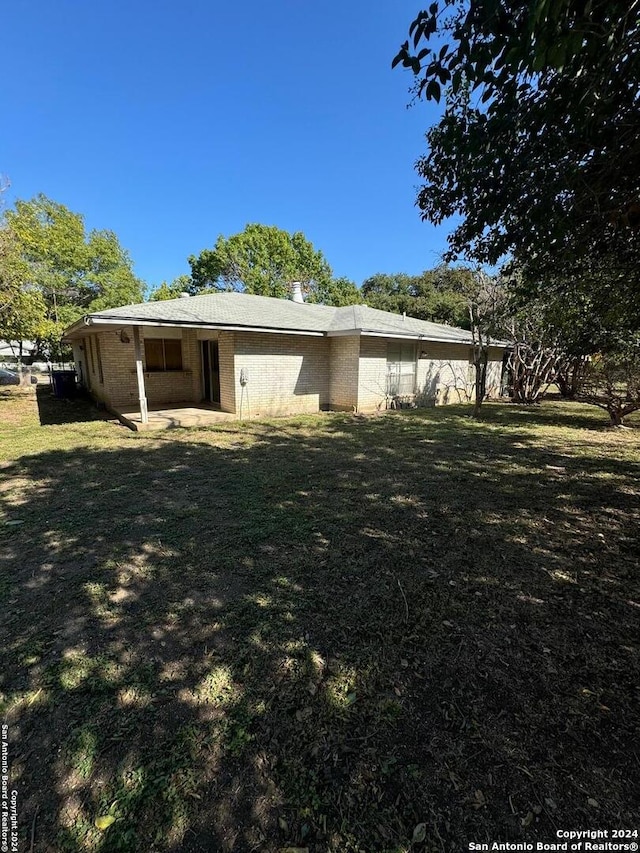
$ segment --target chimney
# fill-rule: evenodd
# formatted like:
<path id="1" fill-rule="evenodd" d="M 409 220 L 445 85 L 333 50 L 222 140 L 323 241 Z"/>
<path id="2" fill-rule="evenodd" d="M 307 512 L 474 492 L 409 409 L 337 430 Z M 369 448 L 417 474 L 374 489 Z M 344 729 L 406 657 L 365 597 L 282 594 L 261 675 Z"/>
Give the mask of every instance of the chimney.
<path id="1" fill-rule="evenodd" d="M 298 303 L 304 303 L 304 298 L 302 293 L 301 284 L 300 282 L 291 282 L 290 287 L 290 297 L 291 301 Z"/>
<path id="2" fill-rule="evenodd" d="M 179 294 L 179 298 L 190 298 L 190 294 L 188 292 L 184 292 L 184 291 Z"/>

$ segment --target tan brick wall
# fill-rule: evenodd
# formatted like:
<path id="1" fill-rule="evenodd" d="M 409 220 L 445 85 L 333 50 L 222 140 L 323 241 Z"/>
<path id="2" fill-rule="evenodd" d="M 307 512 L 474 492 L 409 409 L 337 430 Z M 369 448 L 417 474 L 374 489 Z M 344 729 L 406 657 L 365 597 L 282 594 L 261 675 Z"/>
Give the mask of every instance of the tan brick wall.
<path id="1" fill-rule="evenodd" d="M 417 386 L 418 402 L 424 405 L 432 403 L 443 404 L 458 403 L 471 400 L 473 391 L 473 371 L 469 361 L 471 349 L 469 345 L 426 342 L 419 342 L 419 353 L 426 353 L 426 357 L 419 357 L 417 365 Z"/>
<path id="2" fill-rule="evenodd" d="M 341 336 L 330 338 L 263 333 L 223 332 L 218 333 L 220 366 L 220 397 L 222 410 L 239 414 L 242 396 L 243 415 L 282 415 L 316 411 L 324 409 L 371 411 L 386 406 L 387 346 L 389 339 L 376 337 Z M 87 334 L 73 345 L 76 364 L 82 364 L 84 377 L 95 397 L 118 411 L 136 411 L 138 399 L 132 326 Z M 428 354 L 417 362 L 417 387 L 419 403 L 432 403 L 437 392 L 438 403 L 460 402 L 472 397 L 473 370 L 469 362 L 470 346 L 419 342 L 418 350 Z M 183 371 L 144 373 L 148 405 L 201 402 L 203 397 L 200 341 L 196 329 L 182 330 Z M 490 396 L 498 396 L 501 376 L 502 349 L 491 348 L 487 388 Z M 244 367 L 248 371 L 249 380 L 243 396 L 239 374 Z M 100 341 L 103 377 L 100 383 L 96 339 Z M 144 358 L 144 327 L 140 334 Z M 122 343 L 121 330 L 130 340 Z"/>
<path id="3" fill-rule="evenodd" d="M 235 346 L 234 364 L 236 413 L 240 414 L 240 405 L 242 401 L 243 417 L 249 409 L 252 417 L 263 415 L 274 416 L 318 411 L 329 406 L 329 342 L 327 338 L 296 335 L 236 332 L 234 336 Z M 247 369 L 249 378 L 243 395 L 240 383 L 240 374 L 243 369 Z"/>
<path id="4" fill-rule="evenodd" d="M 86 345 L 80 355 L 87 367 L 91 392 L 95 398 L 120 411 L 132 411 L 138 408 L 138 394 L 133 336 L 133 327 L 118 327 L 117 329 L 90 333 L 85 336 Z M 182 330 L 183 371 L 145 372 L 145 387 L 148 405 L 157 405 L 181 402 L 199 402 L 202 398 L 202 386 L 199 345 L 195 329 Z M 100 351 L 103 369 L 103 383 L 99 381 L 96 340 L 100 340 Z M 141 328 L 141 345 L 144 362 L 144 328 Z M 121 341 L 122 330 L 129 339 L 128 344 Z"/>
<path id="5" fill-rule="evenodd" d="M 453 344 L 418 341 L 418 354 L 425 352 L 427 357 L 418 359 L 416 370 L 416 384 L 417 402 L 422 405 L 459 403 L 473 399 L 474 387 L 474 368 L 470 362 L 471 348 L 468 344 Z M 387 351 L 388 339 L 362 336 L 360 347 L 360 362 L 358 388 L 358 411 L 370 411 L 384 407 L 386 402 Z M 488 396 L 497 396 L 499 392 L 502 363 L 502 349 L 490 347 L 487 383 Z"/>
<path id="6" fill-rule="evenodd" d="M 360 339 L 357 335 L 331 337 L 329 341 L 330 370 L 329 375 L 329 407 L 335 411 L 352 411 L 358 405 L 358 387 Z"/>
<path id="7" fill-rule="evenodd" d="M 357 406 L 359 411 L 371 411 L 385 407 L 387 374 L 387 338 L 361 336 L 360 341 L 360 351 L 358 385 L 358 399 Z"/>
<path id="8" fill-rule="evenodd" d="M 487 393 L 489 397 L 498 397 L 500 394 L 502 374 L 503 352 L 501 348 L 489 347 L 489 360 L 487 372 Z"/>
<path id="9" fill-rule="evenodd" d="M 222 331 L 218 334 L 219 352 L 220 398 L 220 405 L 222 410 L 227 412 L 236 413 L 235 359 L 234 349 L 235 343 L 234 336 L 235 332 L 228 332 Z"/>

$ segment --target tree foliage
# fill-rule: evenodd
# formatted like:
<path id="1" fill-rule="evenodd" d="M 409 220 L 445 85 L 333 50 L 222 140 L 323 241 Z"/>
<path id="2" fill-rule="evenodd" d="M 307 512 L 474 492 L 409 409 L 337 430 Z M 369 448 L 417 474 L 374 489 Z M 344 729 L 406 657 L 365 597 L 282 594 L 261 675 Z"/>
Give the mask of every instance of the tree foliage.
<path id="1" fill-rule="evenodd" d="M 193 282 L 190 276 L 186 275 L 180 275 L 170 284 L 163 281 L 159 287 L 152 291 L 149 297 L 149 301 L 164 301 L 178 298 L 184 293 L 188 293 L 192 296 Z"/>
<path id="2" fill-rule="evenodd" d="M 392 275 L 379 273 L 372 276 L 364 281 L 361 288 L 362 298 L 370 307 L 396 313 L 405 313 L 410 316 L 429 321 L 469 328 L 467 302 L 460 289 L 461 280 L 468 274 L 461 269 L 441 265 L 418 276 L 412 276 L 402 273 Z"/>
<path id="3" fill-rule="evenodd" d="M 339 277 L 321 280 L 310 294 L 308 301 L 336 307 L 344 307 L 350 305 L 359 304 L 363 301 L 361 291 L 354 282 L 345 277 Z"/>
<path id="4" fill-rule="evenodd" d="M 26 339 L 33 339 L 44 336 L 50 331 L 46 317 L 46 305 L 39 290 L 29 285 L 29 269 L 22 257 L 20 244 L 14 232 L 6 225 L 0 228 L 0 339 L 19 342 Z"/>
<path id="5" fill-rule="evenodd" d="M 41 349 L 55 350 L 63 329 L 84 313 L 142 301 L 145 285 L 134 275 L 130 258 L 112 231 L 98 230 L 86 231 L 83 217 L 41 194 L 29 201 L 16 201 L 15 209 L 6 211 L 4 227 L 13 237 L 20 262 L 20 292 L 24 307 L 18 312 L 25 322 L 29 311 L 44 304 L 44 320 L 35 336 L 41 342 Z"/>
<path id="6" fill-rule="evenodd" d="M 211 288 L 219 290 L 240 290 L 251 294 L 275 297 L 284 297 L 288 295 L 291 282 L 300 281 L 305 293 L 312 293 L 331 278 L 331 270 L 321 251 L 316 250 L 301 232 L 289 233 L 276 227 L 257 224 L 248 224 L 243 231 L 229 237 L 219 236 L 213 249 L 204 249 L 198 257 L 192 256 L 188 259 L 192 269 L 192 279 L 196 289 Z"/>
<path id="7" fill-rule="evenodd" d="M 631 299 L 638 310 L 637 271 L 640 257 L 640 103 L 637 94 L 640 69 L 639 0 L 437 0 L 417 16 L 410 29 L 411 42 L 405 42 L 395 60 L 415 72 L 417 96 L 440 101 L 446 86 L 444 116 L 427 134 L 428 153 L 418 161 L 417 170 L 425 182 L 417 197 L 423 217 L 437 224 L 452 216 L 462 217 L 449 237 L 449 260 L 463 255 L 477 262 L 494 264 L 507 255 L 515 259 L 528 286 L 553 283 L 557 288 L 617 289 L 622 303 Z"/>
<path id="8" fill-rule="evenodd" d="M 576 397 L 580 401 L 595 405 L 607 411 L 610 417 L 612 426 L 619 427 L 624 426 L 624 418 L 635 411 L 640 410 L 640 341 L 633 341 L 623 350 L 597 354 L 590 359 L 586 365 Z"/>

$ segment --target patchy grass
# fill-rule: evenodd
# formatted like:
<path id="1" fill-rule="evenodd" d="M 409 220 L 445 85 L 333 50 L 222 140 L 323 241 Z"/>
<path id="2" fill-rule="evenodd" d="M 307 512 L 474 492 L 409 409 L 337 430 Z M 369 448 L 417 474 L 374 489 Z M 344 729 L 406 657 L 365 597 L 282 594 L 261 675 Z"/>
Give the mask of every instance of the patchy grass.
<path id="1" fill-rule="evenodd" d="M 334 415 L 137 435 L 101 418 L 87 404 L 55 402 L 40 388 L 37 404 L 32 391 L 0 392 L 0 592 L 3 616 L 0 698 L 9 729 L 13 780 L 19 793 L 22 843 L 28 848 L 33 817 L 38 809 L 34 851 L 132 851 L 274 851 L 293 846 L 319 851 L 463 851 L 471 840 L 553 841 L 556 828 L 634 827 L 640 771 L 638 752 L 640 431 L 611 432 L 597 410 L 554 402 L 533 409 L 491 404 L 480 422 L 458 407 L 368 418 Z"/>

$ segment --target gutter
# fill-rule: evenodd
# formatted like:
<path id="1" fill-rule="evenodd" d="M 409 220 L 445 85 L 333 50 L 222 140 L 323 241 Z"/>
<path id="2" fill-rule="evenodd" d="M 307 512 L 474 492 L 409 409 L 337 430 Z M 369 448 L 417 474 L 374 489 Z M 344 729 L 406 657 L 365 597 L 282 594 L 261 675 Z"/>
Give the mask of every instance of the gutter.
<path id="1" fill-rule="evenodd" d="M 245 331 L 271 333 L 302 335 L 320 337 L 325 336 L 325 332 L 297 329 L 271 328 L 238 324 L 208 323 L 193 321 L 152 320 L 132 317 L 102 317 L 94 315 L 86 315 L 67 329 L 63 335 L 63 340 L 88 326 L 99 325 L 105 325 L 126 326 L 130 325 L 148 327 L 186 328 L 229 331 Z"/>
<path id="2" fill-rule="evenodd" d="M 445 337 L 432 337 L 425 334 L 379 331 L 363 328 L 329 331 L 314 331 L 301 329 L 262 327 L 241 324 L 205 323 L 194 321 L 174 320 L 154 320 L 132 317 L 102 317 L 96 314 L 86 315 L 64 331 L 62 341 L 91 325 L 111 325 L 120 326 L 133 325 L 147 327 L 189 328 L 210 330 L 256 332 L 260 333 L 283 334 L 319 337 L 364 336 L 423 341 L 434 343 L 454 344 L 472 346 L 474 341 Z M 509 343 L 490 340 L 487 345 L 504 349 Z"/>

